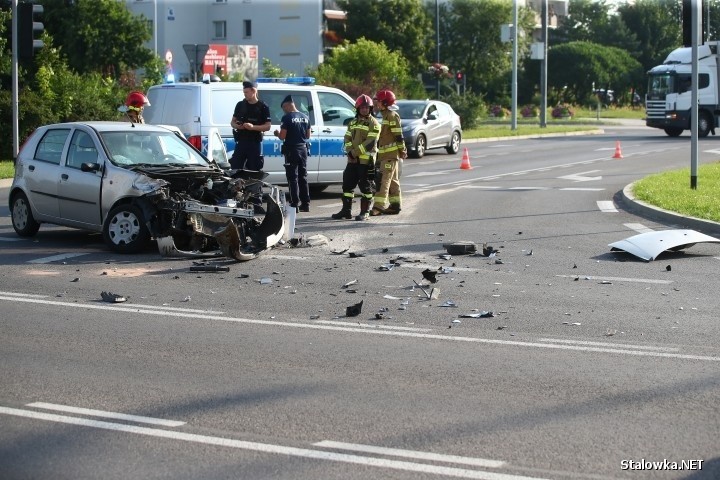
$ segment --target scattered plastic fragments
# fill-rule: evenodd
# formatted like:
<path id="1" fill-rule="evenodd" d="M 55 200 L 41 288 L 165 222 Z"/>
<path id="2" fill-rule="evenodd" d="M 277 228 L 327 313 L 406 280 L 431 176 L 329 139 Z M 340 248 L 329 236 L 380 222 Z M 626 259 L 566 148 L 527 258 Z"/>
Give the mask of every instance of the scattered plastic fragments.
<path id="1" fill-rule="evenodd" d="M 273 283 L 273 282 L 272 278 L 266 277 L 264 277 L 259 280 L 260 285 L 261 284 L 269 284 Z"/>
<path id="2" fill-rule="evenodd" d="M 249 274 L 240 274 L 237 278 L 249 278 Z"/>
<path id="3" fill-rule="evenodd" d="M 126 297 L 116 294 L 109 292 L 105 291 L 101 292 L 101 297 L 104 302 L 111 303 L 121 303 L 127 301 Z"/>
<path id="4" fill-rule="evenodd" d="M 502 326 L 499 326 L 495 329 L 499 330 L 503 330 L 509 327 L 505 325 Z"/>
<path id="5" fill-rule="evenodd" d="M 393 269 L 396 264 L 394 263 L 390 263 L 388 264 L 384 264 L 379 266 L 378 269 L 380 271 L 389 271 Z"/>
<path id="6" fill-rule="evenodd" d="M 79 282 L 79 278 L 77 277 L 72 280 L 70 281 L 73 282 Z"/>
<path id="7" fill-rule="evenodd" d="M 450 323 L 460 324 L 461 322 L 461 320 L 455 319 Z"/>
<path id="8" fill-rule="evenodd" d="M 358 283 L 358 282 L 357 278 L 346 283 L 341 287 L 344 289 L 345 289 L 352 285 L 354 285 Z"/>
<path id="9" fill-rule="evenodd" d="M 672 269 L 671 265 L 667 265 L 666 267 L 666 271 L 671 271 Z"/>
<path id="10" fill-rule="evenodd" d="M 439 272 L 428 269 L 425 269 L 422 273 L 424 279 L 427 280 L 432 283 L 436 283 L 437 281 L 436 274 Z"/>
<path id="11" fill-rule="evenodd" d="M 360 301 L 360 302 L 354 305 L 346 307 L 346 316 L 349 317 L 353 317 L 357 316 L 361 313 L 363 302 L 364 301 Z"/>
<path id="12" fill-rule="evenodd" d="M 459 317 L 462 318 L 488 318 L 495 317 L 495 316 L 494 312 L 490 311 L 483 311 L 476 313 L 464 314 L 460 314 Z"/>
<path id="13" fill-rule="evenodd" d="M 230 272 L 230 266 L 213 265 L 194 265 L 189 268 L 189 272 Z"/>
<path id="14" fill-rule="evenodd" d="M 449 260 L 452 259 L 452 255 L 446 254 L 443 254 L 439 255 L 439 257 L 445 260 Z"/>
<path id="15" fill-rule="evenodd" d="M 401 300 L 401 298 L 399 297 L 392 296 L 388 294 L 387 294 L 382 297 L 386 299 L 397 300 Z"/>
<path id="16" fill-rule="evenodd" d="M 493 254 L 499 252 L 491 246 L 486 243 L 483 243 L 482 252 L 483 256 L 489 257 Z"/>
<path id="17" fill-rule="evenodd" d="M 331 254 L 340 255 L 345 253 L 350 249 L 348 248 L 341 250 L 335 250 L 331 251 Z"/>
<path id="18" fill-rule="evenodd" d="M 450 300 L 448 300 L 441 305 L 439 306 L 444 307 L 453 307 L 453 308 L 457 307 L 457 306 L 454 301 Z"/>
<path id="19" fill-rule="evenodd" d="M 181 301 L 185 302 L 189 302 L 191 301 L 191 297 L 190 296 L 187 296 Z"/>
<path id="20" fill-rule="evenodd" d="M 456 242 L 443 244 L 443 248 L 446 249 L 448 254 L 453 255 L 461 255 L 475 253 L 477 249 L 476 244 L 472 242 L 468 241 L 460 241 Z"/>
<path id="21" fill-rule="evenodd" d="M 361 253 L 351 252 L 347 255 L 349 255 L 349 258 L 358 258 L 365 257 L 365 254 Z"/>
<path id="22" fill-rule="evenodd" d="M 561 322 L 565 325 L 579 326 L 582 324 L 579 322 Z"/>

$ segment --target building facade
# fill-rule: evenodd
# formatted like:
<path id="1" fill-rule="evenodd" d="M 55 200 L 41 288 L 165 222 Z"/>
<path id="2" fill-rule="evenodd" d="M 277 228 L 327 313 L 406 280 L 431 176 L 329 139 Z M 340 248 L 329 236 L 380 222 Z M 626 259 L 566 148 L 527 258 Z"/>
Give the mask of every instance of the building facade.
<path id="1" fill-rule="evenodd" d="M 152 26 L 153 38 L 146 46 L 163 58 L 177 80 L 194 80 L 197 74 L 220 72 L 227 74 L 240 73 L 244 79 L 253 80 L 261 74 L 262 58 L 290 73 L 301 76 L 310 68 L 316 68 L 323 60 L 328 41 L 325 31 L 328 17 L 337 17 L 338 11 L 332 9 L 334 3 L 327 0 L 125 0 L 129 10 L 134 14 L 144 16 Z M 196 64 L 194 56 L 200 57 Z M 204 46 L 208 51 L 203 54 Z"/>

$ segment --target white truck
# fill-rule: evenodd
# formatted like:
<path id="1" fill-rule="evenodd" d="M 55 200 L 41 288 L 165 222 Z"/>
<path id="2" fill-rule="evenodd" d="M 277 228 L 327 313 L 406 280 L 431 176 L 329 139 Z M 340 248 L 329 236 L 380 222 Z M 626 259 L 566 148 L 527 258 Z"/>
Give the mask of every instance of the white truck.
<path id="1" fill-rule="evenodd" d="M 648 73 L 649 77 L 646 98 L 646 126 L 663 129 L 667 135 L 674 137 L 681 135 L 683 131 L 692 129 L 690 123 L 692 56 L 692 49 L 688 47 L 677 49 L 670 53 L 662 64 L 652 68 Z M 720 42 L 709 42 L 698 47 L 698 137 L 706 137 L 711 131 L 714 135 L 720 113 L 720 62 L 718 58 L 718 46 Z"/>

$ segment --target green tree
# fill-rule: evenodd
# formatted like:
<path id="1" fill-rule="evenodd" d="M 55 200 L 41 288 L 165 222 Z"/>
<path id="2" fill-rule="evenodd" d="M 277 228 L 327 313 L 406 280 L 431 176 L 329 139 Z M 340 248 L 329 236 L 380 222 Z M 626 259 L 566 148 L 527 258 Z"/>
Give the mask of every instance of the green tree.
<path id="1" fill-rule="evenodd" d="M 153 38 L 147 18 L 134 16 L 127 8 L 124 2 L 113 0 L 75 0 L 71 5 L 65 0 L 44 0 L 43 22 L 47 30 L 61 47 L 71 69 L 78 73 L 98 72 L 119 79 L 129 71 L 147 66 L 156 55 L 143 44 Z"/>
<path id="2" fill-rule="evenodd" d="M 464 72 L 469 90 L 486 94 L 487 98 L 494 99 L 505 94 L 510 89 L 510 74 L 512 67 L 511 44 L 502 42 L 500 37 L 501 25 L 512 23 L 512 2 L 501 0 L 451 0 L 440 6 L 440 23 L 441 63 L 445 64 L 454 72 L 460 70 Z M 534 27 L 534 15 L 529 9 L 523 8 L 519 10 L 519 23 L 522 30 L 530 33 Z M 520 54 L 527 51 L 532 40 L 530 34 L 519 36 L 518 46 Z"/>
<path id="3" fill-rule="evenodd" d="M 593 97 L 592 86 L 614 89 L 617 93 L 628 91 L 643 81 L 644 71 L 638 61 L 631 57 L 627 51 L 614 47 L 608 47 L 588 42 L 578 42 L 566 43 L 551 47 L 548 53 L 548 70 L 553 74 L 548 76 L 549 103 L 567 102 L 572 103 L 584 103 Z M 528 72 L 530 76 L 539 75 L 539 61 L 528 65 Z"/>
<path id="4" fill-rule="evenodd" d="M 434 49 L 433 27 L 421 0 L 338 0 L 337 5 L 347 13 L 346 30 L 345 38 L 352 43 L 362 38 L 385 44 L 389 50 L 399 52 L 408 62 L 411 71 L 418 73 L 425 70 L 427 66 L 426 51 Z"/>
<path id="5" fill-rule="evenodd" d="M 333 85 L 354 96 L 364 93 L 371 94 L 380 89 L 389 88 L 400 98 L 408 96 L 418 95 L 422 88 L 418 81 L 412 78 L 409 73 L 408 61 L 399 53 L 388 50 L 384 43 L 377 43 L 361 37 L 356 43 L 345 42 L 333 50 L 329 58 L 317 68 L 316 72 L 310 72 L 319 84 Z"/>
<path id="6" fill-rule="evenodd" d="M 603 45 L 622 48 L 634 54 L 639 54 L 639 43 L 636 37 L 623 20 L 611 7 L 605 0 L 570 0 L 569 4 L 568 15 L 561 18 L 560 24 L 557 29 L 549 30 L 549 45 L 555 45 L 575 41 L 587 41 Z"/>
<path id="7" fill-rule="evenodd" d="M 618 13 L 621 19 L 634 34 L 639 42 L 637 59 L 645 71 L 662 62 L 669 52 L 682 46 L 682 13 L 681 2 L 673 0 L 638 0 L 633 4 L 626 3 L 618 7 Z"/>

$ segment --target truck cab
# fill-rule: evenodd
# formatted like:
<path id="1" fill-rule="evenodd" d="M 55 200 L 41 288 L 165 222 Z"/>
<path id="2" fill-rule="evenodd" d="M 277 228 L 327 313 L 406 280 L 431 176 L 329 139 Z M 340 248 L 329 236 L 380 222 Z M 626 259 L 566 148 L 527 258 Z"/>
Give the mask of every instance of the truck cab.
<path id="1" fill-rule="evenodd" d="M 663 64 L 652 68 L 648 73 L 648 87 L 646 97 L 646 126 L 663 129 L 670 136 L 680 136 L 684 130 L 690 130 L 691 103 L 692 89 L 691 81 L 692 65 L 692 48 L 679 48 L 670 53 Z M 704 137 L 713 132 L 718 123 L 720 96 L 718 83 L 719 69 L 717 50 L 718 42 L 711 42 L 698 47 L 698 137 Z"/>

